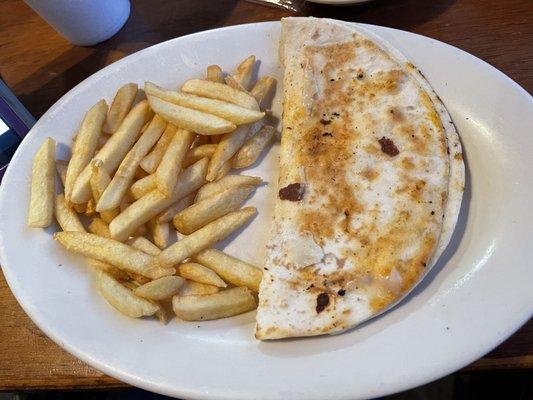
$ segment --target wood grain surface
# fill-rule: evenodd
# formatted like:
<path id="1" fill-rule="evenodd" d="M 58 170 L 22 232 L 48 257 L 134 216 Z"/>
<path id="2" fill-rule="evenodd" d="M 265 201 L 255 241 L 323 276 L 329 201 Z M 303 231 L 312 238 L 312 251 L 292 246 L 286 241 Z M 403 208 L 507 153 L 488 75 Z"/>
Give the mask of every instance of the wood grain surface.
<path id="1" fill-rule="evenodd" d="M 60 36 L 26 5 L 19 0 L 0 0 L 0 76 L 33 114 L 38 117 L 71 88 L 101 68 L 129 54 L 159 42 L 198 31 L 236 24 L 274 20 L 290 15 L 309 15 L 375 24 L 411 31 L 449 43 L 477 56 L 501 70 L 531 93 L 533 89 L 533 9 L 531 0 L 378 0 L 363 5 L 350 7 L 331 7 L 306 3 L 298 14 L 242 1 L 220 0 L 132 0 L 131 16 L 121 31 L 108 41 L 91 47 L 75 47 Z M 97 371 L 71 356 L 49 340 L 28 318 L 13 297 L 2 276 L 0 280 L 0 390 L 96 388 L 121 387 L 126 385 Z M 467 370 L 481 370 L 533 368 L 533 324 L 531 321 L 492 352 L 468 367 Z"/>

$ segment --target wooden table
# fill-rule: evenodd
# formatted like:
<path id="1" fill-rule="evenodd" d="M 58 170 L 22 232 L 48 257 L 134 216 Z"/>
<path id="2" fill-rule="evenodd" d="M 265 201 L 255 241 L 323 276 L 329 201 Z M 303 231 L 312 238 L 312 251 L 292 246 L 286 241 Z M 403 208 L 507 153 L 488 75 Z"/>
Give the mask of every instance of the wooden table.
<path id="1" fill-rule="evenodd" d="M 73 86 L 108 64 L 136 51 L 168 39 L 203 30 L 229 25 L 278 19 L 291 13 L 241 1 L 219 0 L 153 0 L 149 1 L 133 0 L 131 16 L 122 30 L 110 40 L 92 47 L 75 47 L 61 37 L 20 0 L 0 0 L 0 73 L 2 78 L 31 112 L 38 117 Z M 457 46 L 485 60 L 504 72 L 530 92 L 533 91 L 533 11 L 531 0 L 378 0 L 361 6 L 337 8 L 307 4 L 299 14 L 343 19 L 387 26 L 419 33 Z M 29 320 L 13 297 L 2 276 L 0 282 L 0 390 L 94 388 L 121 387 L 126 385 L 97 371 L 71 356 L 54 344 Z M 493 352 L 466 368 L 472 370 L 533 368 L 533 324 L 531 321 Z"/>

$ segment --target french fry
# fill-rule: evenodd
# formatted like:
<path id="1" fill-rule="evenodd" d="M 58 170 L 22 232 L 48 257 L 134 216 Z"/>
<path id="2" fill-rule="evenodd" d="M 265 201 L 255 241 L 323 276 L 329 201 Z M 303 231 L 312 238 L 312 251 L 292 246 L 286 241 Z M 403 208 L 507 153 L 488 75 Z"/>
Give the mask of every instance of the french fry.
<path id="1" fill-rule="evenodd" d="M 136 83 L 129 83 L 119 88 L 110 107 L 103 129 L 104 133 L 112 134 L 116 132 L 125 117 L 130 110 L 137 95 L 138 87 Z"/>
<path id="2" fill-rule="evenodd" d="M 95 217 L 91 222 L 88 227 L 89 232 L 106 238 L 110 238 L 109 226 L 108 225 L 104 220 L 98 217 Z"/>
<path id="3" fill-rule="evenodd" d="M 194 204 L 180 212 L 173 218 L 174 225 L 178 231 L 184 234 L 190 234 L 211 222 L 227 214 L 240 208 L 243 203 L 254 189 L 254 186 L 239 186 L 237 187 L 232 187 L 224 191 L 214 195 Z"/>
<path id="4" fill-rule="evenodd" d="M 268 145 L 271 142 L 275 132 L 275 130 L 272 126 L 265 125 L 256 133 L 247 139 L 233 158 L 233 167 L 237 169 L 248 167 L 255 163 L 263 151 Z"/>
<path id="5" fill-rule="evenodd" d="M 186 155 L 182 165 L 186 167 L 194 163 L 200 159 L 206 157 L 211 157 L 215 151 L 217 146 L 216 144 L 204 144 L 197 147 L 192 148 Z"/>
<path id="6" fill-rule="evenodd" d="M 148 228 L 147 230 L 146 224 L 141 224 L 132 232 L 132 236 L 145 236 L 148 232 Z"/>
<path id="7" fill-rule="evenodd" d="M 105 144 L 108 140 L 110 136 L 106 134 L 101 134 L 98 139 L 98 143 L 96 147 L 97 150 L 101 149 Z"/>
<path id="8" fill-rule="evenodd" d="M 176 184 L 178 178 L 178 174 L 182 167 L 182 163 L 188 150 L 190 147 L 194 138 L 194 133 L 181 129 L 176 129 L 174 136 L 166 150 L 164 155 L 155 173 L 155 177 L 157 189 L 166 196 L 170 197 Z"/>
<path id="9" fill-rule="evenodd" d="M 143 101 L 133 107 L 121 124 L 119 128 L 110 138 L 106 143 L 103 148 L 98 151 L 94 158 L 101 160 L 106 171 L 111 174 L 115 171 L 122 160 L 134 144 L 138 137 L 142 126 L 149 111 L 148 103 Z M 89 163 L 80 174 L 77 179 L 72 190 L 70 201 L 74 203 L 83 203 L 88 201 L 91 196 L 91 190 L 89 182 L 92 172 L 91 166 Z"/>
<path id="10" fill-rule="evenodd" d="M 93 198 L 98 202 L 109 184 L 111 180 L 110 176 L 105 169 L 101 160 L 96 159 L 91 162 L 91 176 L 89 181 Z M 101 211 L 100 215 L 103 220 L 108 223 L 112 221 L 119 213 L 119 207 L 111 210 Z"/>
<path id="11" fill-rule="evenodd" d="M 158 141 L 150 153 L 144 157 L 139 166 L 148 173 L 150 174 L 154 173 L 160 162 L 164 154 L 167 147 L 174 136 L 175 132 L 175 127 L 169 123 Z"/>
<path id="12" fill-rule="evenodd" d="M 91 198 L 86 204 L 85 215 L 90 217 L 95 215 L 96 213 L 96 204 L 93 198 Z"/>
<path id="13" fill-rule="evenodd" d="M 215 180 L 220 169 L 226 161 L 230 160 L 232 156 L 236 153 L 246 140 L 251 125 L 240 125 L 235 131 L 225 134 L 222 138 L 210 160 L 208 171 L 206 178 L 209 182 Z"/>
<path id="14" fill-rule="evenodd" d="M 183 278 L 176 276 L 166 276 L 149 282 L 138 287 L 134 291 L 134 295 L 151 300 L 164 300 L 170 298 L 179 292 L 180 288 L 185 282 Z"/>
<path id="15" fill-rule="evenodd" d="M 276 79 L 270 76 L 266 76 L 258 79 L 254 86 L 250 91 L 251 95 L 255 98 L 259 105 L 261 109 L 267 108 L 271 105 L 265 103 L 273 89 L 275 88 L 276 84 Z"/>
<path id="16" fill-rule="evenodd" d="M 194 260 L 209 268 L 215 272 L 225 281 L 236 286 L 245 286 L 257 293 L 262 277 L 262 271 L 261 269 L 227 254 L 219 250 L 213 249 L 207 249 L 200 252 L 193 257 Z"/>
<path id="17" fill-rule="evenodd" d="M 171 197 L 166 197 L 158 191 L 154 190 L 136 201 L 115 218 L 110 224 L 111 236 L 118 240 L 126 240 L 135 229 L 160 213 L 180 199 L 197 190 L 205 181 L 205 175 L 207 168 L 208 161 L 205 157 L 181 172 Z"/>
<path id="18" fill-rule="evenodd" d="M 153 257 L 141 251 L 120 242 L 89 233 L 75 232 L 58 232 L 54 234 L 54 238 L 68 250 L 75 253 L 107 263 L 111 264 L 125 271 L 139 274 L 152 279 L 156 279 L 163 276 L 172 275 L 175 273 L 175 268 L 158 269 L 151 266 Z"/>
<path id="19" fill-rule="evenodd" d="M 224 163 L 218 171 L 214 180 L 215 181 L 217 181 L 223 178 L 228 175 L 229 172 L 231 171 L 233 162 L 231 158 Z"/>
<path id="20" fill-rule="evenodd" d="M 192 79 L 185 82 L 181 89 L 184 93 L 189 93 L 204 97 L 225 101 L 253 110 L 260 110 L 256 100 L 250 94 L 233 88 L 222 83 L 198 79 Z"/>
<path id="21" fill-rule="evenodd" d="M 171 299 L 166 299 L 168 300 L 159 301 L 158 304 L 160 306 L 160 310 L 155 313 L 155 315 L 159 322 L 165 325 L 172 319 L 175 315 L 172 309 Z"/>
<path id="22" fill-rule="evenodd" d="M 130 280 L 130 276 L 125 272 L 118 268 L 110 264 L 105 263 L 101 261 L 93 259 L 86 259 L 86 261 L 89 266 L 97 271 L 103 271 L 110 275 L 114 278 L 119 281 L 126 281 Z"/>
<path id="23" fill-rule="evenodd" d="M 237 66 L 235 75 L 234 76 L 235 80 L 247 91 L 250 87 L 252 82 L 253 76 L 253 70 L 255 65 L 256 59 L 254 55 L 251 55 L 244 60 Z"/>
<path id="24" fill-rule="evenodd" d="M 226 85 L 234 89 L 247 93 L 247 90 L 232 76 L 229 75 L 224 78 Z"/>
<path id="25" fill-rule="evenodd" d="M 40 228 L 48 227 L 52 223 L 54 211 L 55 185 L 55 142 L 52 138 L 47 138 L 38 150 L 33 159 L 32 168 L 30 202 L 27 223 L 29 227 Z"/>
<path id="26" fill-rule="evenodd" d="M 257 211 L 254 207 L 249 207 L 229 213 L 222 217 L 208 224 L 170 246 L 153 259 L 153 265 L 165 268 L 174 266 L 204 249 L 223 239 L 242 226 L 254 216 L 256 215 Z"/>
<path id="27" fill-rule="evenodd" d="M 70 208 L 67 205 L 64 194 L 57 194 L 55 200 L 55 213 L 56 219 L 59 225 L 63 231 L 85 232 L 85 229 L 83 225 L 80 221 L 77 214 Z"/>
<path id="28" fill-rule="evenodd" d="M 95 209 L 99 212 L 113 210 L 120 206 L 121 201 L 132 181 L 138 166 L 142 160 L 158 140 L 162 134 L 166 124 L 161 117 L 155 115 L 148 128 L 143 132 L 138 140 L 127 154 L 120 164 L 117 171 L 101 196 Z"/>
<path id="29" fill-rule="evenodd" d="M 169 122 L 180 128 L 187 130 L 196 132 L 199 134 L 208 135 L 221 134 L 233 131 L 237 127 L 233 123 L 227 120 L 208 113 L 170 103 L 157 97 L 148 95 L 148 98 L 151 108 Z"/>
<path id="30" fill-rule="evenodd" d="M 87 203 L 83 203 L 81 204 L 72 204 L 72 206 L 77 213 L 79 214 L 83 214 L 86 212 L 87 208 Z"/>
<path id="31" fill-rule="evenodd" d="M 214 195 L 234 187 L 249 186 L 257 186 L 262 183 L 262 179 L 258 177 L 249 176 L 245 175 L 228 175 L 219 180 L 214 182 L 210 182 L 202 186 L 199 190 L 195 198 L 195 202 L 199 202 Z"/>
<path id="32" fill-rule="evenodd" d="M 156 179 L 155 174 L 151 174 L 133 183 L 130 187 L 129 191 L 133 198 L 136 200 L 142 197 L 155 189 L 156 189 Z"/>
<path id="33" fill-rule="evenodd" d="M 99 271 L 96 282 L 99 291 L 102 296 L 107 302 L 124 315 L 135 318 L 154 315 L 159 309 L 158 305 L 135 295 L 130 289 L 124 286 L 110 275 L 103 271 Z"/>
<path id="34" fill-rule="evenodd" d="M 66 178 L 66 173 L 68 165 L 68 161 L 62 160 L 56 160 L 56 170 L 59 176 L 61 182 L 64 188 L 64 186 Z"/>
<path id="35" fill-rule="evenodd" d="M 133 237 L 127 240 L 126 243 L 131 246 L 148 254 L 154 256 L 158 255 L 162 251 L 149 240 L 142 236 L 136 236 L 138 237 Z"/>
<path id="36" fill-rule="evenodd" d="M 139 285 L 143 285 L 149 282 L 151 280 L 141 275 L 133 273 L 130 272 L 129 274 L 133 282 L 134 282 Z"/>
<path id="37" fill-rule="evenodd" d="M 237 125 L 255 122 L 263 118 L 266 113 L 239 106 L 229 102 L 213 99 L 175 91 L 167 90 L 156 85 L 150 82 L 145 82 L 145 90 L 148 95 L 157 97 L 165 101 L 181 106 L 211 114 L 229 121 Z"/>
<path id="38" fill-rule="evenodd" d="M 215 286 L 224 288 L 228 286 L 214 271 L 200 264 L 191 262 L 181 264 L 177 267 L 177 271 L 180 276 L 186 279 L 196 282 Z"/>
<path id="39" fill-rule="evenodd" d="M 212 81 L 215 82 L 224 83 L 224 74 L 220 66 L 216 65 L 211 65 L 207 67 L 206 72 L 206 80 Z"/>
<path id="40" fill-rule="evenodd" d="M 79 175 L 88 165 L 95 153 L 108 108 L 105 100 L 101 100 L 88 111 L 83 120 L 77 135 L 77 139 L 72 148 L 72 155 L 68 165 L 65 184 L 65 199 L 69 202 L 74 185 Z M 90 200 L 86 199 L 83 202 Z"/>
<path id="41" fill-rule="evenodd" d="M 193 192 L 179 200 L 168 208 L 157 217 L 157 222 L 162 223 L 171 221 L 177 213 L 190 206 L 194 201 L 196 195 L 197 194 Z"/>
<path id="42" fill-rule="evenodd" d="M 188 321 L 201 321 L 218 319 L 232 316 L 244 313 L 255 309 L 257 306 L 255 298 L 252 292 L 246 287 L 237 287 L 228 289 L 215 294 L 200 296 L 174 296 L 173 301 L 173 309 L 177 316 L 182 319 Z"/>
<path id="43" fill-rule="evenodd" d="M 148 226 L 150 230 L 154 243 L 161 249 L 168 247 L 170 230 L 169 229 L 169 223 L 167 222 L 162 223 L 158 223 L 154 217 L 148 222 Z"/>
<path id="44" fill-rule="evenodd" d="M 134 177 L 135 180 L 138 180 L 150 175 L 140 167 L 138 167 L 135 172 Z"/>
<path id="45" fill-rule="evenodd" d="M 179 291 L 179 295 L 182 296 L 208 295 L 211 294 L 218 293 L 220 289 L 216 286 L 204 284 L 192 281 L 186 281 Z"/>

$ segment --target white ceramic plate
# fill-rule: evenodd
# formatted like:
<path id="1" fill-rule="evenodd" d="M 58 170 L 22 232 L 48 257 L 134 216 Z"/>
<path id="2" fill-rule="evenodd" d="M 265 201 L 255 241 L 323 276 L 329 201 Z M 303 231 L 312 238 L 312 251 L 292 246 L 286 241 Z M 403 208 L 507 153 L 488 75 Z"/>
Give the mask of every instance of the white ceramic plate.
<path id="1" fill-rule="evenodd" d="M 437 41 L 401 31 L 373 26 L 367 27 L 391 42 L 420 68 L 442 98 L 457 125 L 463 141 L 468 168 L 467 185 L 458 226 L 450 246 L 432 272 L 398 307 L 354 330 L 337 336 L 262 343 L 253 339 L 254 312 L 217 322 L 187 323 L 174 320 L 165 327 L 153 320 L 134 320 L 121 316 L 96 294 L 94 284 L 81 257 L 72 256 L 52 240 L 53 227 L 45 231 L 25 227 L 32 155 L 47 135 L 59 141 L 59 156 L 63 155 L 86 109 L 103 96 L 108 100 L 124 82 L 150 80 L 168 87 L 176 87 L 187 78 L 202 76 L 206 65 L 217 63 L 230 70 L 240 60 L 253 52 L 261 62 L 261 74 L 279 75 L 277 56 L 279 22 L 230 27 L 183 37 L 143 50 L 103 69 L 71 90 L 40 119 L 18 150 L 4 178 L 0 199 L 0 262 L 11 289 L 26 312 L 43 331 L 63 348 L 101 371 L 133 385 L 164 394 L 197 399 L 350 399 L 374 397 L 406 389 L 437 379 L 477 359 L 504 340 L 531 316 L 533 304 L 532 232 L 533 222 L 531 207 L 533 158 L 533 106 L 531 97 L 514 82 L 484 62 L 460 50 Z M 273 186 L 264 186 L 249 203 L 259 207 L 260 215 L 226 246 L 227 251 L 243 259 L 261 264 L 274 194 Z M 249 174 L 262 176 L 267 182 L 275 182 L 277 147 Z M 274 110 L 280 112 L 279 95 Z"/>

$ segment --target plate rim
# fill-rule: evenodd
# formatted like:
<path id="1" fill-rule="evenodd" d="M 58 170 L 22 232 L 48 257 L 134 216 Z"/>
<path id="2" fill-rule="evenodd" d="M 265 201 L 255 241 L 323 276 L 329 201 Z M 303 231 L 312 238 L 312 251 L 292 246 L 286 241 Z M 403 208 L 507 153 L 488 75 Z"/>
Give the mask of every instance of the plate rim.
<path id="1" fill-rule="evenodd" d="M 129 374 L 125 369 L 117 369 L 94 358 L 88 353 L 62 340 L 57 330 L 47 324 L 30 306 L 20 299 L 21 293 L 16 280 L 14 270 L 7 266 L 4 250 L 3 236 L 0 236 L 0 264 L 7 283 L 12 293 L 23 310 L 38 327 L 45 333 L 48 338 L 70 354 L 88 364 L 92 367 L 118 380 L 147 390 L 172 396 L 182 396 L 201 399 L 206 398 L 205 393 L 199 389 L 180 387 L 167 390 L 168 385 L 163 385 L 148 381 L 139 376 Z M 198 37 L 215 32 L 240 29 L 253 26 L 273 26 L 281 24 L 279 20 L 248 23 L 217 28 L 196 32 L 174 38 L 155 44 L 124 57 L 108 65 L 89 76 L 73 87 L 56 101 L 39 119 L 20 145 L 13 156 L 10 165 L 21 156 L 29 142 L 26 138 L 33 137 L 42 120 L 69 98 L 89 84 L 88 82 L 106 73 L 108 68 L 115 68 L 122 63 L 127 63 L 129 59 L 153 51 L 158 47 L 167 45 L 171 42 L 187 40 L 191 37 Z M 532 317 L 525 314 L 516 325 L 504 327 L 495 341 L 485 349 L 478 352 L 465 362 L 464 358 L 445 369 L 441 369 L 439 374 L 432 373 L 432 379 L 423 374 L 413 377 L 401 386 L 389 387 L 389 390 L 380 390 L 379 395 L 385 395 L 409 389 L 441 378 L 473 362 L 506 340 Z M 344 23 L 358 25 L 377 30 L 387 30 L 394 34 L 403 34 L 415 36 L 422 40 L 429 40 L 448 47 L 462 56 L 470 58 L 490 71 L 491 75 L 518 91 L 521 96 L 532 97 L 525 89 L 504 73 L 489 63 L 474 55 L 447 43 L 427 36 L 394 28 L 377 25 L 335 20 Z M 208 395 L 214 399 L 245 398 L 246 392 L 237 394 L 227 391 Z M 8 181 L 15 172 L 8 166 L 3 181 Z M 4 202 L 5 191 L 0 189 L 0 205 Z M 346 397 L 350 398 L 349 393 Z"/>

